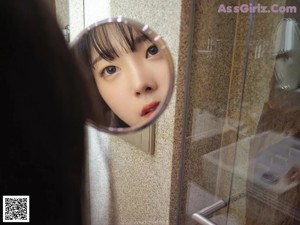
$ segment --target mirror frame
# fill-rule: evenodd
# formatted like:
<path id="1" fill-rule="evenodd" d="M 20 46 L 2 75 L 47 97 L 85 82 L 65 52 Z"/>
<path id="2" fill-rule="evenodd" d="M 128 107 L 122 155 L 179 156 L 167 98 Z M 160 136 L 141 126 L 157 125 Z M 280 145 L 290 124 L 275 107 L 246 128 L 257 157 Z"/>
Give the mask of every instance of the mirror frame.
<path id="1" fill-rule="evenodd" d="M 169 89 L 167 95 L 164 100 L 162 104 L 161 103 L 157 109 L 157 113 L 150 119 L 144 123 L 134 126 L 122 128 L 111 127 L 107 127 L 97 123 L 96 119 L 87 118 L 87 123 L 97 129 L 106 133 L 113 134 L 127 134 L 139 131 L 155 123 L 160 116 L 164 113 L 171 100 L 174 91 L 175 81 L 175 73 L 173 60 L 171 54 L 167 45 L 160 35 L 159 35 L 154 31 L 146 24 L 143 24 L 135 20 L 125 17 L 120 16 L 116 17 L 111 17 L 97 22 L 87 27 L 81 32 L 77 36 L 70 44 L 71 49 L 80 39 L 84 34 L 90 30 L 95 28 L 103 24 L 115 22 L 113 23 L 124 23 L 129 25 L 133 27 L 137 30 L 149 37 L 150 40 L 161 50 L 165 57 L 170 71 L 169 75 Z M 94 111 L 97 112 L 97 110 Z"/>

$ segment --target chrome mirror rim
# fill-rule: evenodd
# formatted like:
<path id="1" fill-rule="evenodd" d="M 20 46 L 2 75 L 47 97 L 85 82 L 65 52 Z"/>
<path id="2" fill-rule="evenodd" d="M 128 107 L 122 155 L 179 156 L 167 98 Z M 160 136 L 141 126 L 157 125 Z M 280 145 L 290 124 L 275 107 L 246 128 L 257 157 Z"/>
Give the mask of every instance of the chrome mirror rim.
<path id="1" fill-rule="evenodd" d="M 150 119 L 140 124 L 134 126 L 126 127 L 110 127 L 102 125 L 97 123 L 93 120 L 89 118 L 86 120 L 87 124 L 97 129 L 106 133 L 113 134 L 126 134 L 136 132 L 141 130 L 155 123 L 162 114 L 164 113 L 170 102 L 174 91 L 175 79 L 174 65 L 172 56 L 166 43 L 163 38 L 150 28 L 148 24 L 143 24 L 135 20 L 125 17 L 119 16 L 117 17 L 112 17 L 102 20 L 92 24 L 87 27 L 81 32 L 77 36 L 70 44 L 71 49 L 80 39 L 84 34 L 97 27 L 103 24 L 112 23 L 121 23 L 128 24 L 147 36 L 151 41 L 156 44 L 163 53 L 167 61 L 170 72 L 168 75 L 169 77 L 169 88 L 167 94 L 162 103 L 157 107 L 157 113 Z"/>

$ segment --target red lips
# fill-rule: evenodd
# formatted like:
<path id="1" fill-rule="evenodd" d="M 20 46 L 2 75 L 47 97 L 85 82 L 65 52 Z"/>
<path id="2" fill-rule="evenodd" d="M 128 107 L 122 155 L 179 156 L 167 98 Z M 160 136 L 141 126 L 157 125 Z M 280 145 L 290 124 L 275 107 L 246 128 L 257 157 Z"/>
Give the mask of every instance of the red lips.
<path id="1" fill-rule="evenodd" d="M 142 108 L 141 115 L 143 117 L 149 118 L 153 113 L 159 105 L 159 102 L 155 101 L 151 102 L 150 104 L 146 105 Z"/>

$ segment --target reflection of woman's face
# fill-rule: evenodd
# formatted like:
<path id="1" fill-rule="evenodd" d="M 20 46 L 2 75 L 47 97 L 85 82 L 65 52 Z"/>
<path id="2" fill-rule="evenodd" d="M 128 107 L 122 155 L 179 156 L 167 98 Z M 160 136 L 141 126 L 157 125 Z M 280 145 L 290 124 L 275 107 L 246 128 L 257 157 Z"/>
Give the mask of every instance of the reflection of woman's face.
<path id="1" fill-rule="evenodd" d="M 156 110 L 160 103 L 163 103 L 167 94 L 169 86 L 169 69 L 167 61 L 161 51 L 153 44 L 147 40 L 136 41 L 136 51 L 126 53 L 125 51 L 118 57 L 111 61 L 107 61 L 101 58 L 94 51 L 93 58 L 95 70 L 94 71 L 94 76 L 98 88 L 104 100 L 115 114 L 126 123 L 130 126 L 138 125 L 150 119 L 155 114 Z"/>

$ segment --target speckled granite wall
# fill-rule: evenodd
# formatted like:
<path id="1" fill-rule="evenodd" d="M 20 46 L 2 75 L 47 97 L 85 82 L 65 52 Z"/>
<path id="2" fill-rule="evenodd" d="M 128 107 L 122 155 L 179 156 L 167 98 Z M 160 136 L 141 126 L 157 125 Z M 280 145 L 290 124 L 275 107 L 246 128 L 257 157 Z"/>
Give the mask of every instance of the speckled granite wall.
<path id="1" fill-rule="evenodd" d="M 71 41 L 83 30 L 84 26 L 84 7 L 83 0 L 69 0 L 69 14 L 70 32 L 70 39 Z"/>
<path id="2" fill-rule="evenodd" d="M 110 160 L 110 166 L 114 183 L 114 201 L 116 205 L 114 215 L 117 215 L 118 224 L 130 224 L 165 225 L 169 224 L 169 219 L 171 184 L 171 176 L 173 149 L 174 131 L 174 122 L 176 97 L 176 88 L 173 97 L 165 113 L 159 119 L 156 126 L 156 135 L 155 150 L 153 155 L 146 154 L 127 143 L 119 137 L 109 137 L 109 145 L 108 156 Z M 151 1 L 145 0 L 111 0 L 111 16 L 122 16 L 138 20 L 143 23 L 147 24 L 165 39 L 170 49 L 176 68 L 178 59 L 179 33 L 181 6 L 181 0 L 168 0 L 164 1 L 156 0 Z"/>
<path id="3" fill-rule="evenodd" d="M 69 25 L 69 4 L 68 0 L 55 0 L 56 11 L 56 15 L 60 26 L 61 28 L 62 29 L 66 27 L 66 25 Z"/>

